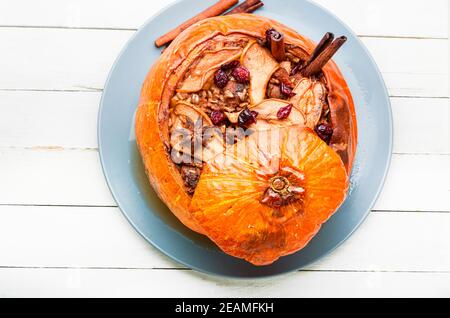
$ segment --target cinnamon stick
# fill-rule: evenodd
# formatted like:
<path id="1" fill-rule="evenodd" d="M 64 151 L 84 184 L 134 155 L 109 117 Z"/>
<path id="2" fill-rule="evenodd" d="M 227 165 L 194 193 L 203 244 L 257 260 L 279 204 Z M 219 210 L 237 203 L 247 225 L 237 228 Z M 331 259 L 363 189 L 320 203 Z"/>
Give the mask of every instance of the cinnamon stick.
<path id="1" fill-rule="evenodd" d="M 261 1 L 262 0 L 247 0 L 245 1 L 228 12 L 227 11 L 224 15 L 234 14 L 241 13 L 250 13 L 254 11 L 258 8 L 264 5 L 263 4 Z"/>
<path id="2" fill-rule="evenodd" d="M 337 38 L 331 43 L 325 46 L 315 59 L 314 59 L 301 70 L 301 74 L 306 77 L 312 76 L 320 71 L 323 67 L 332 57 L 337 51 L 345 42 L 348 39 L 344 36 L 340 36 L 342 37 Z"/>
<path id="3" fill-rule="evenodd" d="M 177 27 L 160 37 L 155 41 L 155 46 L 160 47 L 170 42 L 176 38 L 179 34 L 190 26 L 201 20 L 212 17 L 220 15 L 225 12 L 233 6 L 237 4 L 239 0 L 219 0 L 219 1 L 205 10 L 201 12 L 192 18 L 186 21 Z"/>
<path id="4" fill-rule="evenodd" d="M 275 30 L 273 30 L 270 35 L 270 44 L 271 52 L 275 59 L 279 62 L 280 62 L 286 59 L 285 50 L 284 35 L 281 33 Z"/>
<path id="5" fill-rule="evenodd" d="M 307 61 L 306 64 L 308 64 L 312 62 L 327 46 L 331 44 L 334 39 L 334 34 L 330 32 L 327 32 L 323 37 L 315 48 L 311 55 Z"/>
<path id="6" fill-rule="evenodd" d="M 256 4 L 247 8 L 244 13 L 251 13 L 255 11 L 265 5 L 264 4 L 263 2 L 262 2 L 260 2 Z"/>

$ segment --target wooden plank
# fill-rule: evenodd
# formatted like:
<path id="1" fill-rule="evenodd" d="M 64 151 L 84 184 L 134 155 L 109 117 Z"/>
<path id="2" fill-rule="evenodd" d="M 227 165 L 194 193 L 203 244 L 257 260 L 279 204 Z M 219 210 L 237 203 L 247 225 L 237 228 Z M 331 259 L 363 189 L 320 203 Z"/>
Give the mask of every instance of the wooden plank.
<path id="1" fill-rule="evenodd" d="M 393 115 L 394 129 L 394 153 L 421 153 L 450 154 L 450 107 L 448 99 L 430 99 L 420 98 L 416 99 L 410 98 L 391 98 L 391 103 Z"/>
<path id="2" fill-rule="evenodd" d="M 384 187 L 374 209 L 385 210 L 397 210 L 420 211 L 432 210 L 433 211 L 450 211 L 450 156 L 446 155 L 393 155 L 391 166 Z"/>
<path id="3" fill-rule="evenodd" d="M 101 92 L 47 92 L 25 91 L 0 91 L 0 147 L 46 147 L 50 146 L 68 148 L 97 148 L 97 139 L 96 134 L 98 109 Z M 450 154 L 450 132 L 448 128 L 450 124 L 450 108 L 447 99 L 423 98 L 418 99 L 408 98 L 391 98 L 394 121 L 394 152 L 399 153 Z"/>
<path id="4" fill-rule="evenodd" d="M 97 148 L 97 116 L 101 92 L 55 92 L 17 91 L 0 91 L 0 147 L 53 147 L 76 148 Z"/>
<path id="5" fill-rule="evenodd" d="M 313 0 L 335 14 L 354 30 L 358 35 L 381 36 L 425 37 L 437 37 L 448 38 L 448 1 L 442 0 L 433 0 L 429 1 L 417 0 L 367 0 L 363 1 L 357 0 Z"/>
<path id="6" fill-rule="evenodd" d="M 0 244 L 1 266 L 20 267 L 71 267 L 94 268 L 184 268 L 155 249 L 132 228 L 117 208 L 42 207 L 34 206 L 1 206 L 0 211 Z M 319 262 L 308 267 L 309 270 L 374 271 L 420 271 L 425 272 L 450 270 L 450 242 L 447 238 L 450 227 L 450 213 L 407 213 L 391 212 L 373 212 L 351 238 L 335 251 Z"/>
<path id="7" fill-rule="evenodd" d="M 98 153 L 94 151 L 49 149 L 44 147 L 33 149 L 0 149 L 0 175 L 2 179 L 0 186 L 0 204 L 29 204 L 52 205 L 115 205 L 107 187 L 100 165 Z M 375 207 L 380 210 L 445 211 L 450 211 L 449 193 L 450 168 L 449 161 L 450 155 L 417 155 L 394 155 L 391 168 L 383 191 Z"/>
<path id="8" fill-rule="evenodd" d="M 448 97 L 448 40 L 438 40 L 398 39 L 388 38 L 384 39 L 376 38 L 363 38 L 362 40 L 377 64 L 382 74 L 389 92 L 391 96 L 429 96 Z"/>
<path id="9" fill-rule="evenodd" d="M 78 90 L 98 90 L 102 89 L 109 70 L 127 39 L 132 35 L 132 31 L 54 29 L 12 28 L 0 28 L 0 49 L 3 53 L 0 62 L 0 89 Z M 418 39 L 364 38 L 363 42 L 368 46 L 385 78 L 390 94 L 396 96 L 448 97 L 448 45 L 446 40 Z M 387 52 L 396 52 L 388 55 Z"/>
<path id="10" fill-rule="evenodd" d="M 128 267 L 165 268 L 182 267 L 157 250 L 137 233 L 127 221 L 118 208 L 111 208 L 24 206 L 0 206 L 0 233 L 0 254 L 4 255 L 1 260 L 0 265 L 5 266 L 71 267 Z"/>
<path id="11" fill-rule="evenodd" d="M 29 26 L 45 26 L 89 28 L 127 28 L 134 29 L 139 27 L 153 14 L 172 2 L 172 0 L 163 1 L 131 0 L 127 1 L 85 0 L 68 0 L 64 1 L 52 0 L 42 0 L 38 2 L 31 2 L 24 0 L 7 0 L 0 2 L 0 25 Z M 400 0 L 393 1 L 389 0 L 316 0 L 316 2 L 332 12 L 350 26 L 357 34 L 375 36 L 437 37 L 448 37 L 448 29 L 447 0 L 420 1 Z M 186 11 L 186 18 L 190 15 Z M 401 23 L 398 22 L 401 15 Z M 210 0 L 211 4 L 215 0 Z"/>
<path id="12" fill-rule="evenodd" d="M 3 53 L 0 62 L 0 89 L 33 89 L 56 90 L 101 90 L 110 69 L 115 59 L 126 42 L 134 32 L 128 31 L 46 29 L 0 28 L 0 49 Z"/>
<path id="13" fill-rule="evenodd" d="M 450 293 L 450 273 L 391 273 L 369 272 L 348 273 L 336 272 L 299 272 L 270 279 L 258 280 L 232 280 L 207 276 L 195 273 L 191 271 L 169 270 L 65 269 L 41 269 L 1 268 L 0 273 L 0 281 L 2 285 L 0 296 L 5 297 L 405 297 L 448 297 Z"/>
<path id="14" fill-rule="evenodd" d="M 0 150 L 0 175 L 2 179 L 0 183 L 0 203 L 21 204 L 40 204 L 79 205 L 116 205 L 110 193 L 103 176 L 98 153 L 97 151 L 65 150 L 46 148 L 35 148 L 30 150 L 17 149 L 9 150 Z"/>

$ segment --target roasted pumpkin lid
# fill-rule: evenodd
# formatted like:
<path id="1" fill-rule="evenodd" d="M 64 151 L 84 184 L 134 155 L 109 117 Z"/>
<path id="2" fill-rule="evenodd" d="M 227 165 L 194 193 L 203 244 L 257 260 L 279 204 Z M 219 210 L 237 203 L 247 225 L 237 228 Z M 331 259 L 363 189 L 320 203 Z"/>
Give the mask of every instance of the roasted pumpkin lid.
<path id="1" fill-rule="evenodd" d="M 338 155 L 308 127 L 290 126 L 285 128 L 256 131 L 249 137 L 240 141 L 206 163 L 190 205 L 192 215 L 207 236 L 211 239 L 225 252 L 236 257 L 242 258 L 256 265 L 270 264 L 281 256 L 292 253 L 305 246 L 316 233 L 320 227 L 336 210 L 344 200 L 348 186 L 348 179 L 345 167 Z"/>

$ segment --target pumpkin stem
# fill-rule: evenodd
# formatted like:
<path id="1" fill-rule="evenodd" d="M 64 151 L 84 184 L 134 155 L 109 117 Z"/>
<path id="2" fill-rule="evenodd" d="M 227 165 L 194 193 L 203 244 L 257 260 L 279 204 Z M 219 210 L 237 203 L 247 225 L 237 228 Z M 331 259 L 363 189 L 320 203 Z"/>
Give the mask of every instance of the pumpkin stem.
<path id="1" fill-rule="evenodd" d="M 280 194 L 286 194 L 286 193 L 288 190 L 290 183 L 288 179 L 286 177 L 282 176 L 274 176 L 269 180 L 269 184 L 272 189 L 276 192 Z"/>

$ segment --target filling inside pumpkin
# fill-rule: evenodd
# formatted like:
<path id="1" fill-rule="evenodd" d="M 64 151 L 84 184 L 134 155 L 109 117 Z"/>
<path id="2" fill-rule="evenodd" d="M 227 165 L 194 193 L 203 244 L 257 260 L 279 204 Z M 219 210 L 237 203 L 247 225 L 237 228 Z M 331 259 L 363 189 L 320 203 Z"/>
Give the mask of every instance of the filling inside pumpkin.
<path id="1" fill-rule="evenodd" d="M 218 36 L 205 44 L 200 54 L 193 59 L 178 84 L 170 103 L 169 114 L 169 127 L 171 160 L 178 166 L 188 194 L 194 195 L 198 182 L 206 164 L 215 157 L 257 131 L 291 126 L 308 127 L 316 132 L 321 139 L 328 143 L 333 132 L 329 111 L 326 79 L 320 71 L 310 76 L 304 76 L 301 71 L 308 63 L 310 55 L 301 48 L 288 44 L 284 46 L 282 56 L 270 49 L 270 38 L 259 39 L 239 34 L 233 34 L 226 36 Z M 264 202 L 269 205 L 283 204 L 301 198 L 302 188 L 298 183 L 299 175 L 284 173 L 272 180 L 271 186 L 265 191 Z M 283 183 L 285 190 L 277 189 Z"/>

